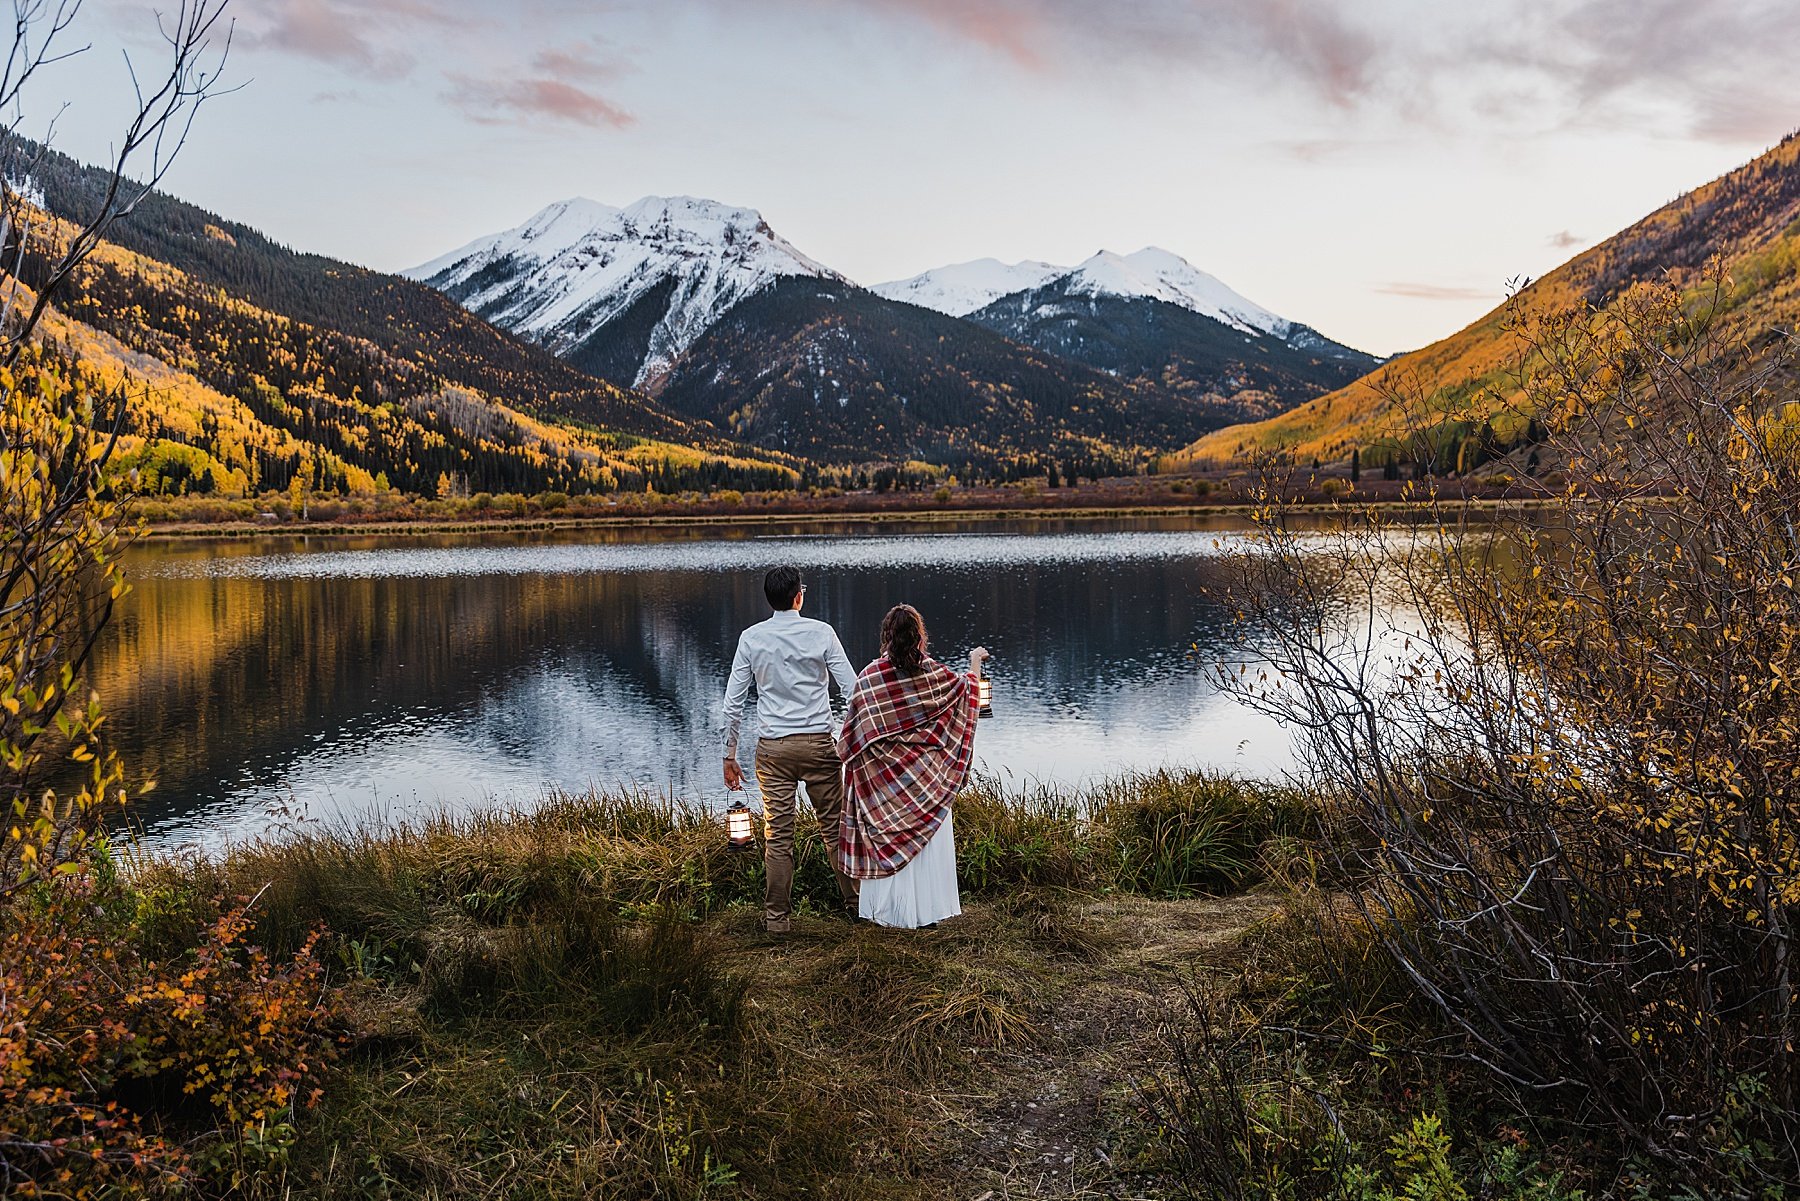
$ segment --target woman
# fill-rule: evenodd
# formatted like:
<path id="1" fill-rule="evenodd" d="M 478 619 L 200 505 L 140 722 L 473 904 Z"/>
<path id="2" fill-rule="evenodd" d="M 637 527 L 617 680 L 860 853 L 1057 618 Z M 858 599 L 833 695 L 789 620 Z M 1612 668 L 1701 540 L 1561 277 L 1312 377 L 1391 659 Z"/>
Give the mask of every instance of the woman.
<path id="1" fill-rule="evenodd" d="M 929 657 L 926 629 L 918 612 L 907 604 L 890 609 L 881 626 L 881 656 L 862 671 L 852 693 L 849 712 L 838 746 L 845 768 L 845 802 L 839 842 L 839 862 L 845 874 L 861 880 L 859 916 L 885 926 L 921 929 L 961 913 L 950 802 L 969 774 L 979 705 L 977 680 L 988 653 L 984 647 L 971 651 L 969 673 L 959 674 Z"/>

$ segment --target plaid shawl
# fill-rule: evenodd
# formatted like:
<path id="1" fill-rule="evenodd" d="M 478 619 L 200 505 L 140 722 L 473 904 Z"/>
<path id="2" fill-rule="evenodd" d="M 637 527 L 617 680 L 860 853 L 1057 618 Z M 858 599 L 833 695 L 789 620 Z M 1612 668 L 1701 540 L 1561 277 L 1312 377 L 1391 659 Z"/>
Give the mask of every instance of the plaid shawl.
<path id="1" fill-rule="evenodd" d="M 927 845 L 942 823 L 951 799 L 969 775 L 979 703 L 976 679 L 928 659 L 916 676 L 903 675 L 885 656 L 870 664 L 858 677 L 838 747 L 845 769 L 845 802 L 837 855 L 844 873 L 859 880 L 893 876 Z"/>

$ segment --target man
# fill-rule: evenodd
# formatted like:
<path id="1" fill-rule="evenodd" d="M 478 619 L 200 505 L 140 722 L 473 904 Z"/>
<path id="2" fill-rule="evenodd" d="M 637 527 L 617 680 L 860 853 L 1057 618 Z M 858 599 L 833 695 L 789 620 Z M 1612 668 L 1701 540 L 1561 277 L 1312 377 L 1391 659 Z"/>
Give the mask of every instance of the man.
<path id="1" fill-rule="evenodd" d="M 857 882 L 836 868 L 836 849 L 843 802 L 841 765 L 835 746 L 830 690 L 832 682 L 846 699 L 854 687 L 855 675 L 838 638 L 829 624 L 799 615 L 807 589 L 797 568 L 782 565 L 766 573 L 764 593 L 774 612 L 770 618 L 745 630 L 739 639 L 726 692 L 724 778 L 728 789 L 741 790 L 744 781 L 736 747 L 750 684 L 755 683 L 760 733 L 753 762 L 764 802 L 766 887 L 764 927 L 776 934 L 790 929 L 793 872 L 796 785 L 803 780 L 823 834 L 847 911 L 856 913 Z"/>

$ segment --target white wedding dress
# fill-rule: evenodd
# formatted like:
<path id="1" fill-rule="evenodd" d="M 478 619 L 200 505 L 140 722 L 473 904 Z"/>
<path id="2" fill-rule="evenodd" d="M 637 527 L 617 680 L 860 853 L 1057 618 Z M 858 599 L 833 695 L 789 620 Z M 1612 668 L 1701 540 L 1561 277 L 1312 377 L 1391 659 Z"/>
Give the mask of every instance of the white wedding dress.
<path id="1" fill-rule="evenodd" d="M 961 914 L 960 897 L 957 882 L 953 811 L 947 811 L 942 824 L 925 847 L 897 873 L 887 878 L 863 880 L 860 886 L 859 915 L 883 926 L 917 929 Z"/>

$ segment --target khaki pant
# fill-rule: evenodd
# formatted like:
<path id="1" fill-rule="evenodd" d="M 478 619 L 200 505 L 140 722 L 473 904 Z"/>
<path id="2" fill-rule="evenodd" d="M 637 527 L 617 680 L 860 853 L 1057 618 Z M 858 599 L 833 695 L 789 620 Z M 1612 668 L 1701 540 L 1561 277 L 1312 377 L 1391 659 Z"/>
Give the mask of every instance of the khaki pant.
<path id="1" fill-rule="evenodd" d="M 777 932 L 789 929 L 794 871 L 795 799 L 797 783 L 804 781 L 846 906 L 855 910 L 858 883 L 837 869 L 837 850 L 843 803 L 842 766 L 831 734 L 821 732 L 758 740 L 754 760 L 756 777 L 762 794 L 765 818 L 765 928 Z"/>

